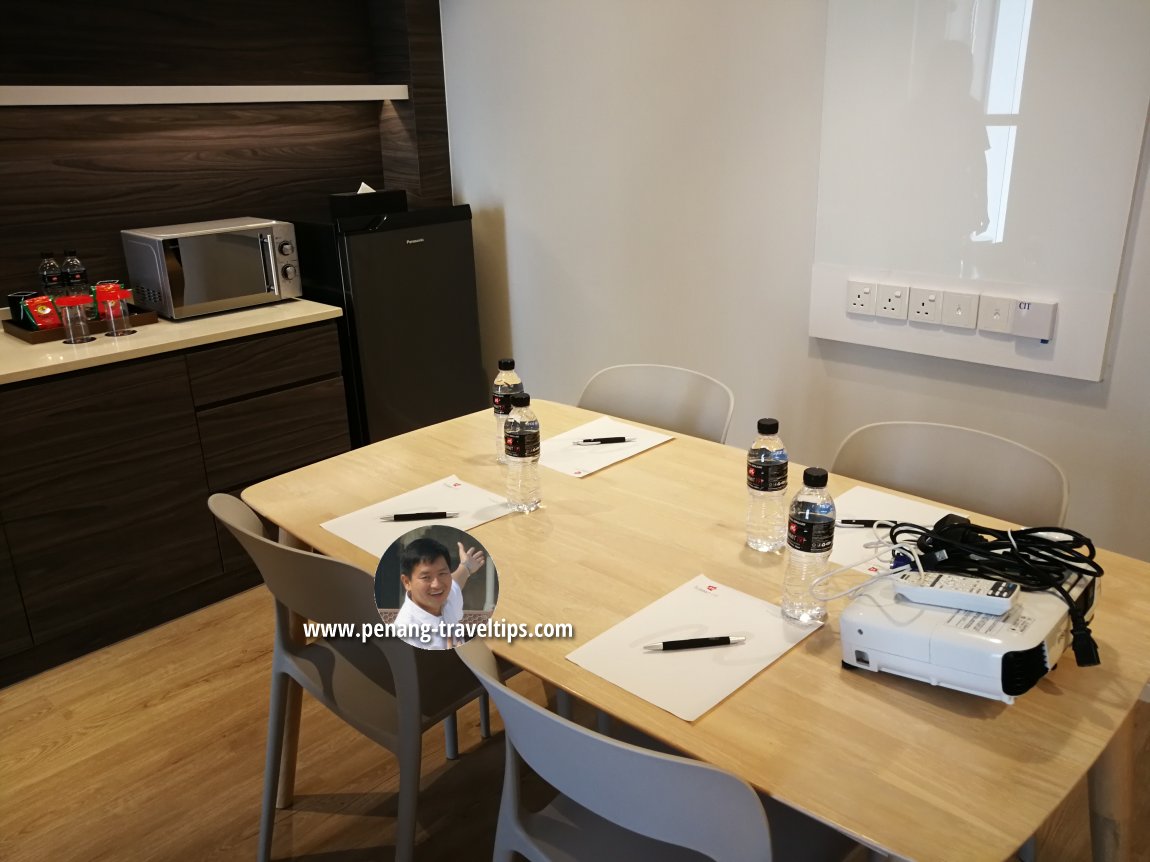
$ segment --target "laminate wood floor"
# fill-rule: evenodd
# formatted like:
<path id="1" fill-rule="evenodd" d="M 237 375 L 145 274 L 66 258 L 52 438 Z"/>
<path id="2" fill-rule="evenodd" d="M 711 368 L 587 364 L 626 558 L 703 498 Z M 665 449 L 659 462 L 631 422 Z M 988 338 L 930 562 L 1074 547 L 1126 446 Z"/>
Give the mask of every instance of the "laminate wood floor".
<path id="1" fill-rule="evenodd" d="M 271 596 L 261 587 L 0 691 L 0 858 L 6 862 L 161 860 L 254 860 L 263 765 L 272 633 Z M 305 696 L 294 807 L 278 814 L 273 857 L 311 862 L 362 862 L 392 859 L 397 772 L 393 758 Z M 477 709 L 473 704 L 459 715 L 461 757 L 453 763 L 444 760 L 442 729 L 434 728 L 425 735 L 417 858 L 430 862 L 490 859 L 502 777 L 502 735 L 480 740 Z M 1089 843 L 1084 782 L 1039 834 L 1039 859 L 1072 862 L 1089 859 Z M 1150 861 L 1150 704 L 1140 704 L 1136 716 L 1136 859 Z M 541 701 L 545 694 L 539 681 L 520 673 L 511 684 Z M 548 791 L 538 784 L 525 795 L 541 802 Z"/>

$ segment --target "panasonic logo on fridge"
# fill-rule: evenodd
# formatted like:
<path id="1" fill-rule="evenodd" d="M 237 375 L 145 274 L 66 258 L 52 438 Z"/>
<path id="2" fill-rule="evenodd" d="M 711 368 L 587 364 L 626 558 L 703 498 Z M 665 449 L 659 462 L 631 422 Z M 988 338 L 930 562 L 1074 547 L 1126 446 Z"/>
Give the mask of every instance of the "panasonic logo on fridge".
<path id="1" fill-rule="evenodd" d="M 422 243 L 426 240 L 423 238 L 418 238 L 416 239 L 410 239 L 406 240 L 406 244 L 410 245 Z"/>

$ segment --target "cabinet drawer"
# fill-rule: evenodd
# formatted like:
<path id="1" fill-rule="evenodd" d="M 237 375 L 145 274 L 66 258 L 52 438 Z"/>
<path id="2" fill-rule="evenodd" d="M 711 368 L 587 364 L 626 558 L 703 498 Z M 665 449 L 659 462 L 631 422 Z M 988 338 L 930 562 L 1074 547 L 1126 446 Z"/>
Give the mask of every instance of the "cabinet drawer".
<path id="1" fill-rule="evenodd" d="M 334 324 L 324 324 L 317 327 L 283 331 L 217 347 L 208 348 L 187 354 L 187 364 L 194 403 L 198 406 L 216 403 L 323 377 L 341 374 L 341 363 L 338 335 Z"/>
<path id="2" fill-rule="evenodd" d="M 197 414 L 209 486 L 214 490 L 230 489 L 258 481 L 343 452 L 350 448 L 343 380 L 339 377 L 201 411 Z"/>

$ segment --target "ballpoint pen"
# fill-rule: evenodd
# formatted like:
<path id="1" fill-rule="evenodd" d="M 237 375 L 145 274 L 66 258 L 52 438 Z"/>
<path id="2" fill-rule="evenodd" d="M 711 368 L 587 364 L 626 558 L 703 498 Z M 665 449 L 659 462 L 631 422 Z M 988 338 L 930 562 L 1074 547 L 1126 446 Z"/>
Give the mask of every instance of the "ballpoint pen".
<path id="1" fill-rule="evenodd" d="M 707 637 L 665 641 L 658 643 L 645 645 L 643 649 L 649 651 L 669 651 L 741 644 L 746 641 L 746 636 L 718 636 L 716 637 Z"/>
<path id="2" fill-rule="evenodd" d="M 574 441 L 573 445 L 585 446 L 633 442 L 637 439 L 633 437 L 614 436 L 613 437 L 586 438 L 578 441 Z"/>
<path id="3" fill-rule="evenodd" d="M 437 520 L 453 518 L 460 516 L 458 512 L 444 512 L 423 512 L 399 513 L 382 516 L 378 520 L 395 522 L 425 520 Z"/>

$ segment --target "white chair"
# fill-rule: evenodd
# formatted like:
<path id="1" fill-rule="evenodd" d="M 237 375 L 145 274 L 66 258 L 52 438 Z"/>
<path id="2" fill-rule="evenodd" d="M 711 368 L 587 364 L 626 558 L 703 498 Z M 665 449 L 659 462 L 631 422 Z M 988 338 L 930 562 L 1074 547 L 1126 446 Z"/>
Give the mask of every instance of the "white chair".
<path id="1" fill-rule="evenodd" d="M 484 642 L 475 640 L 456 650 L 489 692 L 504 720 L 506 753 L 504 783 L 493 860 L 510 862 L 516 852 L 535 862 L 546 860 L 654 860 L 662 862 L 708 858 L 722 862 L 768 862 L 775 856 L 782 861 L 840 859 L 857 846 L 848 838 L 770 799 L 771 828 L 762 801 L 751 787 L 729 773 L 700 762 L 644 749 L 599 735 L 550 712 L 500 683 L 496 660 Z M 560 793 L 556 799 L 536 814 L 522 810 L 519 795 L 520 759 Z"/>
<path id="2" fill-rule="evenodd" d="M 450 720 L 448 747 L 452 747 L 454 712 L 483 691 L 453 651 L 422 650 L 397 639 L 321 638 L 301 644 L 291 636 L 290 612 L 317 623 L 373 624 L 379 623 L 372 575 L 337 560 L 282 545 L 262 536 L 262 524 L 252 510 L 238 498 L 216 493 L 208 499 L 209 508 L 251 556 L 275 599 L 276 624 L 272 668 L 271 699 L 258 858 L 263 862 L 270 857 L 290 684 L 292 680 L 350 725 L 397 756 L 400 773 L 395 859 L 407 862 L 413 858 L 423 731 L 441 721 Z M 286 771 L 294 776 L 294 765 Z"/>
<path id="3" fill-rule="evenodd" d="M 725 442 L 733 411 L 734 399 L 732 391 L 720 381 L 696 371 L 672 366 L 645 364 L 631 364 L 607 367 L 590 378 L 578 400 L 578 406 L 622 418 L 626 418 L 721 443 Z"/>
<path id="4" fill-rule="evenodd" d="M 909 421 L 891 421 L 863 426 L 847 436 L 836 454 L 832 469 L 835 473 L 935 500 L 1025 526 L 1063 526 L 1068 504 L 1068 485 L 1064 473 L 1051 459 L 1019 443 L 985 432 L 952 425 Z"/>

